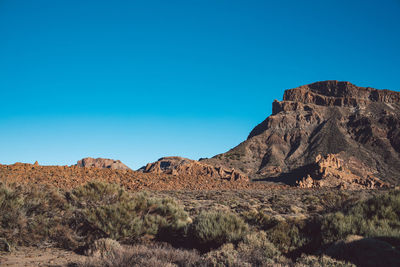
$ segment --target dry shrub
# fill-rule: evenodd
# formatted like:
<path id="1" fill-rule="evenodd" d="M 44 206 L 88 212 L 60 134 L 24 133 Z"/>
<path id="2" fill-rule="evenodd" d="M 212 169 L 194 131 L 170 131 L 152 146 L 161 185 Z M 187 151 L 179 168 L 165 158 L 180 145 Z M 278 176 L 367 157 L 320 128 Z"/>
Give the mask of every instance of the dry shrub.
<path id="1" fill-rule="evenodd" d="M 286 254 L 299 249 L 304 246 L 308 245 L 309 243 L 313 242 L 313 237 L 317 234 L 313 233 L 319 230 L 314 224 L 311 220 L 307 220 L 300 218 L 295 218 L 287 219 L 279 218 L 262 214 L 258 214 L 257 217 L 258 227 L 264 230 L 268 238 L 281 252 Z"/>
<path id="2" fill-rule="evenodd" d="M 353 264 L 349 263 L 346 262 L 333 259 L 325 255 L 318 256 L 306 255 L 302 255 L 301 257 L 296 260 L 296 262 L 295 267 L 319 267 L 323 266 L 336 267 L 357 267 Z"/>
<path id="3" fill-rule="evenodd" d="M 122 187 L 116 184 L 105 183 L 105 182 L 94 181 L 78 187 L 73 189 L 71 192 L 67 192 L 67 197 L 70 203 L 74 206 L 78 208 L 97 208 L 95 207 L 118 203 L 122 203 L 126 202 L 130 200 L 130 196 L 128 192 Z"/>
<path id="4" fill-rule="evenodd" d="M 342 211 L 326 215 L 321 221 L 321 229 L 322 239 L 325 244 L 346 238 L 349 235 L 359 235 L 369 237 L 387 237 L 399 239 L 400 237 L 400 191 L 397 190 L 373 197 L 365 201 L 361 201 L 353 206 L 347 208 Z"/>
<path id="5" fill-rule="evenodd" d="M 306 245 L 309 241 L 308 237 L 304 233 L 307 223 L 305 220 L 288 219 L 283 221 L 276 221 L 275 225 L 266 230 L 269 239 L 278 249 L 284 253 L 287 253 L 294 250 Z"/>
<path id="6" fill-rule="evenodd" d="M 203 211 L 195 218 L 190 228 L 190 234 L 194 241 L 201 250 L 207 250 L 218 247 L 225 243 L 232 242 L 234 243 L 240 241 L 244 237 L 247 232 L 248 228 L 247 224 L 238 216 L 232 213 L 228 213 L 209 211 Z"/>
<path id="7" fill-rule="evenodd" d="M 279 250 L 268 240 L 267 235 L 264 231 L 259 231 L 261 232 L 256 232 L 246 235 L 242 241 L 238 244 L 237 249 L 241 261 L 249 263 L 253 266 L 260 266 L 267 263 L 272 264 L 282 260 L 281 254 Z"/>
<path id="8" fill-rule="evenodd" d="M 244 267 L 251 266 L 247 263 L 242 261 L 241 260 L 238 256 L 238 252 L 235 248 L 235 247 L 232 243 L 228 243 L 223 245 L 218 249 L 217 250 L 213 250 L 204 255 L 204 259 L 208 266 L 212 266 L 221 267 L 225 266 L 232 267 Z"/>
<path id="9" fill-rule="evenodd" d="M 298 257 L 303 252 L 309 253 L 320 245 L 320 223 L 313 218 L 305 219 L 301 217 L 284 218 L 280 216 L 271 216 L 259 211 L 244 212 L 243 214 L 248 222 L 258 229 L 261 229 L 265 231 L 268 239 L 283 253 L 292 258 Z"/>
<path id="10" fill-rule="evenodd" d="M 84 236 L 88 243 L 100 238 L 109 238 L 128 243 L 132 243 L 144 236 L 150 238 L 154 238 L 162 231 L 164 235 L 169 232 L 172 234 L 178 232 L 187 225 L 190 221 L 188 214 L 174 200 L 166 198 L 162 199 L 154 198 L 145 193 L 130 194 L 117 185 L 98 182 L 92 182 L 77 188 L 68 194 L 68 199 L 75 208 L 75 215 L 76 220 L 75 225 L 76 229 L 80 235 Z"/>
<path id="11" fill-rule="evenodd" d="M 72 215 L 72 211 L 63 195 L 56 189 L 45 186 L 24 186 L 8 185 L 0 184 L 0 235 L 15 245 L 36 246 L 50 245 L 54 244 L 61 247 L 70 248 L 74 246 L 75 242 L 75 238 L 74 234 L 67 230 L 69 221 Z"/>
<path id="12" fill-rule="evenodd" d="M 349 193 L 341 190 L 336 191 L 336 190 L 332 191 L 329 191 L 324 193 L 319 196 L 319 200 L 322 205 L 324 206 L 326 211 L 330 212 L 335 211 L 342 208 L 342 207 L 347 205 L 355 200 Z"/>
<path id="13" fill-rule="evenodd" d="M 135 266 L 140 267 L 169 266 L 167 267 L 178 266 L 186 267 L 193 266 L 207 266 L 197 252 L 193 251 L 177 249 L 167 246 L 152 244 L 146 245 L 135 245 L 128 248 L 117 250 L 113 253 L 109 253 L 102 258 L 91 257 L 87 262 L 80 265 L 82 267 L 126 267 Z"/>
<path id="14" fill-rule="evenodd" d="M 204 255 L 205 262 L 211 266 L 228 266 L 232 267 L 247 266 L 287 266 L 292 262 L 281 255 L 281 254 L 267 238 L 266 233 L 261 231 L 262 232 L 256 232 L 246 235 L 241 242 L 239 242 L 236 249 L 234 244 L 230 243 L 225 244 L 216 250 L 213 250 Z"/>
<path id="15" fill-rule="evenodd" d="M 64 194 L 54 188 L 46 186 L 21 186 L 0 184 L 0 236 L 13 245 L 38 246 L 56 246 L 70 249 L 74 249 L 90 243 L 99 238 L 110 238 L 127 242 L 133 242 L 142 237 L 155 238 L 162 232 L 164 239 L 172 239 L 191 221 L 187 213 L 174 200 L 154 198 L 145 193 L 130 194 L 117 185 L 97 182 L 92 182 Z"/>
<path id="16" fill-rule="evenodd" d="M 88 249 L 85 251 L 85 255 L 93 257 L 99 257 L 104 258 L 109 257 L 123 249 L 121 245 L 116 241 L 112 239 L 107 238 L 103 238 L 97 240 L 91 244 L 90 244 Z"/>

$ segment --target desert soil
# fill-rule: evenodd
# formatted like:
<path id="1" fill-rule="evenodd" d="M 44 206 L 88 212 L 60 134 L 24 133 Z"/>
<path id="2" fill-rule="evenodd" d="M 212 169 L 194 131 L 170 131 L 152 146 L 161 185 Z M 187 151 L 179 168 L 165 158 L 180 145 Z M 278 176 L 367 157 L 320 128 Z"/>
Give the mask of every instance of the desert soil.
<path id="1" fill-rule="evenodd" d="M 45 248 L 23 247 L 19 247 L 10 253 L 4 252 L 0 252 L 0 266 L 20 267 L 25 266 L 33 267 L 40 266 L 51 266 L 55 267 L 64 266 L 73 266 L 68 264 L 84 262 L 86 258 L 85 256 L 79 255 L 71 251 L 61 249 L 53 248 Z"/>

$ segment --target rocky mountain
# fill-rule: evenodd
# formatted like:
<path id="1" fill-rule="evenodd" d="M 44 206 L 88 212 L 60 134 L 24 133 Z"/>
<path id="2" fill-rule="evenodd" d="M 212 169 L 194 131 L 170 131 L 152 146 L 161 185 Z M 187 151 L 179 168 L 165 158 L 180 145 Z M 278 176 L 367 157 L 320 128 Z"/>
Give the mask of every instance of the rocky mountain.
<path id="1" fill-rule="evenodd" d="M 382 181 L 393 184 L 400 184 L 400 92 L 376 89 L 368 87 L 359 87 L 348 82 L 332 81 L 322 81 L 292 89 L 286 90 L 283 97 L 283 101 L 274 100 L 272 114 L 252 130 L 246 140 L 227 152 L 201 161 L 211 165 L 237 169 L 254 179 L 282 181 L 289 184 L 298 184 L 304 178 L 315 176 L 315 166 L 318 162 L 317 158 L 326 158 L 330 154 L 337 158 L 351 175 L 364 179 L 371 176 L 371 181 Z"/>
<path id="2" fill-rule="evenodd" d="M 124 164 L 119 160 L 108 159 L 102 158 L 94 158 L 89 157 L 81 159 L 77 162 L 77 166 L 80 167 L 86 167 L 105 168 L 119 170 L 130 170 L 130 168 Z"/>
<path id="3" fill-rule="evenodd" d="M 223 179 L 235 181 L 238 180 L 248 181 L 248 177 L 245 176 L 239 172 L 232 169 L 225 168 L 220 166 L 214 166 L 201 162 L 185 158 L 179 157 L 164 157 L 153 163 L 149 163 L 144 167 L 137 170 L 145 173 L 164 174 L 178 175 L 189 176 L 205 176 L 218 179 Z"/>

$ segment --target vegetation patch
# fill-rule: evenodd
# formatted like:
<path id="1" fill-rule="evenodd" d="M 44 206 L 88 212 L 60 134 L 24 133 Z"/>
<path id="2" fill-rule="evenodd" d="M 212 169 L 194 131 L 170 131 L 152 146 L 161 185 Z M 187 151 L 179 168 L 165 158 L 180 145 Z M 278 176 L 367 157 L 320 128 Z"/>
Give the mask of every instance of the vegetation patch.
<path id="1" fill-rule="evenodd" d="M 282 190 L 282 196 L 274 192 L 224 192 L 220 191 L 155 193 L 130 193 L 118 185 L 99 182 L 91 182 L 65 192 L 50 187 L 40 186 L 21 186 L 0 184 L 0 248 L 6 252 L 16 246 L 59 247 L 70 249 L 83 248 L 91 257 L 85 266 L 203 266 L 345 266 L 368 266 L 368 262 L 380 263 L 380 255 L 384 255 L 386 266 L 397 265 L 400 252 L 400 191 L 378 191 L 371 193 L 372 197 L 365 198 L 366 193 L 359 197 L 358 193 L 344 193 L 337 196 L 328 192 L 294 191 L 294 196 Z M 306 214 L 308 204 L 325 207 L 318 212 Z M 286 204 L 291 197 L 297 197 L 306 203 L 296 202 L 296 206 Z M 180 199 L 183 205 L 179 204 L 169 196 Z M 189 216 L 184 207 L 192 213 L 193 221 Z M 358 197 L 363 200 L 354 201 Z"/>
<path id="2" fill-rule="evenodd" d="M 144 192 L 131 195 L 122 188 L 116 185 L 97 182 L 91 182 L 74 190 L 68 194 L 68 198 L 75 208 L 77 230 L 79 234 L 85 236 L 87 240 L 92 241 L 99 238 L 109 238 L 127 243 L 132 243 L 143 237 L 152 239 L 157 237 L 162 228 L 164 233 L 169 232 L 174 233 L 183 228 L 191 221 L 188 215 L 174 200 L 167 198 L 161 199 L 151 197 Z"/>
<path id="3" fill-rule="evenodd" d="M 225 213 L 210 211 L 201 212 L 194 220 L 190 228 L 190 233 L 193 238 L 193 240 L 197 243 L 199 248 L 203 250 L 207 250 L 218 247 L 225 243 L 231 242 L 235 243 L 241 240 L 245 235 L 247 233 L 248 227 L 244 220 L 238 216 L 232 213 Z"/>
<path id="4" fill-rule="evenodd" d="M 44 186 L 35 186 L 23 187 L 21 186 L 0 184 L 0 236 L 9 242 L 13 245 L 36 246 L 53 245 L 70 248 L 76 245 L 75 236 L 68 226 L 73 213 L 71 208 L 61 192 L 53 188 Z"/>
<path id="5" fill-rule="evenodd" d="M 322 239 L 325 244 L 337 241 L 345 238 L 349 235 L 358 235 L 366 237 L 391 238 L 400 239 L 400 191 L 393 191 L 373 197 L 365 201 L 361 201 L 347 208 L 343 211 L 335 212 L 324 217 L 321 222 L 321 229 Z"/>

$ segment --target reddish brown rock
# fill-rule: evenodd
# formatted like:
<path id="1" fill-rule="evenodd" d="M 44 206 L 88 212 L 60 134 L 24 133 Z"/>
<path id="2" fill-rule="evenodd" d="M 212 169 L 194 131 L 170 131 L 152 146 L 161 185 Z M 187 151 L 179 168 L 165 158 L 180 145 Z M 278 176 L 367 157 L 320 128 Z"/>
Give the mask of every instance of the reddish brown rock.
<path id="1" fill-rule="evenodd" d="M 347 168 L 345 162 L 336 155 L 332 154 L 328 154 L 327 156 L 318 155 L 315 160 L 315 163 L 310 166 L 308 175 L 296 182 L 297 186 L 304 188 L 332 187 L 344 189 L 356 189 L 365 188 L 372 189 L 386 187 L 389 186 L 380 180 L 379 178 L 373 177 L 371 173 L 360 176 L 354 174 Z"/>
<path id="2" fill-rule="evenodd" d="M 164 157 L 153 163 L 149 163 L 144 167 L 138 170 L 146 173 L 165 174 L 191 176 L 207 176 L 212 178 L 232 180 L 232 181 L 241 180 L 249 180 L 246 176 L 237 171 L 233 169 L 229 169 L 218 166 L 213 166 L 193 160 L 185 158 L 174 156 L 176 157 Z"/>
<path id="3" fill-rule="evenodd" d="M 130 170 L 130 168 L 124 164 L 119 160 L 107 159 L 103 158 L 99 158 L 93 159 L 95 158 L 86 157 L 88 158 L 82 158 L 84 159 L 78 161 L 77 164 L 78 167 L 84 167 L 88 168 L 90 167 L 101 168 L 105 168 L 119 170 Z"/>
<path id="4" fill-rule="evenodd" d="M 11 165 L 0 165 L 0 183 L 37 184 L 42 184 L 49 185 L 68 190 L 91 181 L 101 181 L 120 184 L 129 190 L 135 191 L 144 190 L 225 190 L 252 189 L 261 189 L 282 188 L 282 186 L 276 186 L 269 184 L 256 184 L 244 179 L 232 180 L 216 178 L 204 175 L 176 175 L 161 173 L 146 173 L 129 170 L 119 170 L 103 168 L 84 168 L 76 166 L 35 166 L 32 164 L 16 163 Z"/>
<path id="5" fill-rule="evenodd" d="M 379 90 L 367 87 L 359 87 L 348 82 L 324 81 L 303 86 L 285 91 L 283 101 L 274 101 L 272 115 L 267 118 L 253 129 L 246 140 L 234 148 L 225 153 L 200 161 L 212 165 L 238 169 L 251 178 L 256 179 L 279 181 L 289 184 L 295 184 L 301 177 L 307 177 L 309 166 L 315 163 L 315 158 L 319 155 L 325 157 L 329 154 L 339 155 L 351 173 L 363 179 L 366 173 L 387 183 L 400 185 L 400 93 L 387 90 Z"/>

